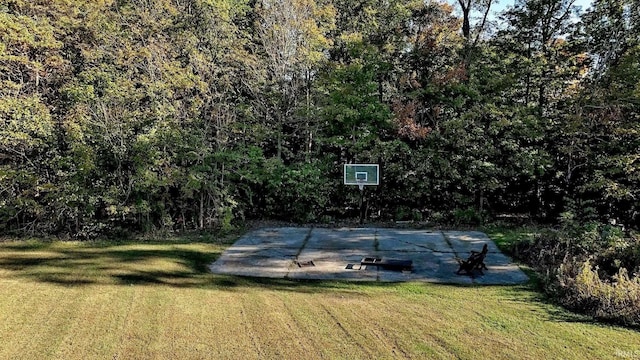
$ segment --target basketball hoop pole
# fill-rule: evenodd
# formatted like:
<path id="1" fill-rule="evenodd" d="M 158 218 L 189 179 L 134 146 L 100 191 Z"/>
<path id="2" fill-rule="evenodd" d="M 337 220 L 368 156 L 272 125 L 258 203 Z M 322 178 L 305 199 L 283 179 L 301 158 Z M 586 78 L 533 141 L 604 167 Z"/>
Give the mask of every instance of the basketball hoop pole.
<path id="1" fill-rule="evenodd" d="M 360 182 L 359 181 L 358 185 L 360 192 L 360 198 L 359 202 L 360 214 L 359 224 L 362 225 L 364 224 L 364 220 L 366 216 L 366 210 L 364 204 L 364 183 Z"/>

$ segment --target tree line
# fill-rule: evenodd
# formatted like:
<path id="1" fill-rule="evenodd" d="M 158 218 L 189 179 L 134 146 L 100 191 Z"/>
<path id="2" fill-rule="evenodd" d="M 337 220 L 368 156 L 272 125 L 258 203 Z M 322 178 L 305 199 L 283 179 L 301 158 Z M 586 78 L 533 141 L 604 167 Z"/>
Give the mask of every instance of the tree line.
<path id="1" fill-rule="evenodd" d="M 562 218 L 620 223 L 637 228 L 640 197 L 640 3 L 633 0 L 596 0 L 589 9 L 578 9 L 571 0 L 519 0 L 496 17 L 489 16 L 493 0 L 460 0 L 455 6 L 444 2 L 407 0 L 1 0 L 0 5 L 0 232 L 23 234 L 62 234 L 84 237 L 159 229 L 177 230 L 227 228 L 244 219 L 278 219 L 309 222 L 328 222 L 357 216 L 357 189 L 342 186 L 342 163 L 378 163 L 381 167 L 381 185 L 367 190 L 369 214 L 379 220 L 429 220 L 437 222 L 475 222 L 513 213 L 552 223 Z"/>

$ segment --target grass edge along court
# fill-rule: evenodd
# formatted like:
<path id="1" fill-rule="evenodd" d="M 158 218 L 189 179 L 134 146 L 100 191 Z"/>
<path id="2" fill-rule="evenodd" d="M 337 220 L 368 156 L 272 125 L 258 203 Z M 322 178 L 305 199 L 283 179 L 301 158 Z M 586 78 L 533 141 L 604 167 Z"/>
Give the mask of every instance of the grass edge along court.
<path id="1" fill-rule="evenodd" d="M 40 240 L 4 241 L 0 246 L 0 359 L 250 359 L 317 358 L 342 359 L 399 358 L 584 359 L 634 358 L 640 356 L 640 333 L 630 329 L 595 323 L 588 318 L 572 314 L 546 301 L 532 283 L 509 286 L 469 286 L 416 283 L 364 283 L 247 278 L 209 274 L 206 266 L 221 254 L 231 242 L 203 237 L 139 242 L 51 242 Z"/>

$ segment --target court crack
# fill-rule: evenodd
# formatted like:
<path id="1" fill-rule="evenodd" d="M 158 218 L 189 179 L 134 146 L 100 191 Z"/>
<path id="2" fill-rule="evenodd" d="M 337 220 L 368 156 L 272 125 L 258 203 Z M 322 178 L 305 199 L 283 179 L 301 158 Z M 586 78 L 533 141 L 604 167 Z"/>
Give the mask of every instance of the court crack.
<path id="1" fill-rule="evenodd" d="M 291 262 L 287 268 L 287 272 L 284 277 L 285 279 L 289 279 L 289 274 L 290 276 L 291 269 L 296 263 L 299 259 L 299 256 L 302 252 L 306 246 L 311 237 L 314 227 L 311 227 L 302 242 L 302 244 L 293 258 L 292 262 Z"/>

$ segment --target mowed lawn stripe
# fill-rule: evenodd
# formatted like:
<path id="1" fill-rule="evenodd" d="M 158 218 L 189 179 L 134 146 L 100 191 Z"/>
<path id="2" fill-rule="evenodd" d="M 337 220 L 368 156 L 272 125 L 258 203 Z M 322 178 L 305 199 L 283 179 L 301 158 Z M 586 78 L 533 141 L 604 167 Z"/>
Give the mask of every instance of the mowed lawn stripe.
<path id="1" fill-rule="evenodd" d="M 136 293 L 141 290 L 131 287 L 97 286 L 83 288 L 84 292 L 75 295 L 82 298 L 76 307 L 69 328 L 63 329 L 66 335 L 54 357 L 60 359 L 86 359 L 111 358 L 118 354 L 123 343 L 123 334 L 129 320 L 132 304 L 136 302 Z M 67 293 L 68 297 L 74 289 L 65 288 L 61 290 Z"/>
<path id="2" fill-rule="evenodd" d="M 0 358 L 13 359 L 34 359 L 54 356 L 57 350 L 62 344 L 68 329 L 73 322 L 78 304 L 82 302 L 82 295 L 83 289 L 56 291 L 51 291 L 50 285 L 44 284 L 30 284 L 10 283 L 9 288 L 2 286 L 3 297 L 17 295 L 19 301 L 13 301 L 9 308 L 3 308 L 3 312 L 7 311 L 9 316 L 3 322 L 0 351 Z"/>
<path id="3" fill-rule="evenodd" d="M 289 306 L 293 314 L 302 329 L 301 333 L 311 341 L 315 350 L 311 355 L 312 359 L 325 358 L 349 358 L 353 359 L 370 358 L 375 353 L 377 346 L 372 346 L 361 337 L 362 329 L 358 328 L 343 309 L 331 300 L 337 295 L 329 293 L 325 294 L 293 293 L 290 298 L 296 301 Z"/>
<path id="4" fill-rule="evenodd" d="M 194 358 L 231 358 L 249 350 L 244 347 L 249 341 L 240 312 L 241 306 L 237 301 L 237 297 L 226 292 L 197 289 L 186 289 L 179 292 L 172 292 L 172 302 L 168 310 L 167 320 L 162 332 L 162 337 L 165 341 L 164 353 L 166 356 Z"/>
<path id="5" fill-rule="evenodd" d="M 257 330 L 254 335 L 256 340 L 263 345 L 266 352 L 284 358 L 298 358 L 304 355 L 305 357 L 314 353 L 316 349 L 309 335 L 297 320 L 293 316 L 290 309 L 299 305 L 299 297 L 292 293 L 269 290 L 264 290 L 247 297 L 244 304 L 247 314 L 253 323 L 252 328 Z"/>

